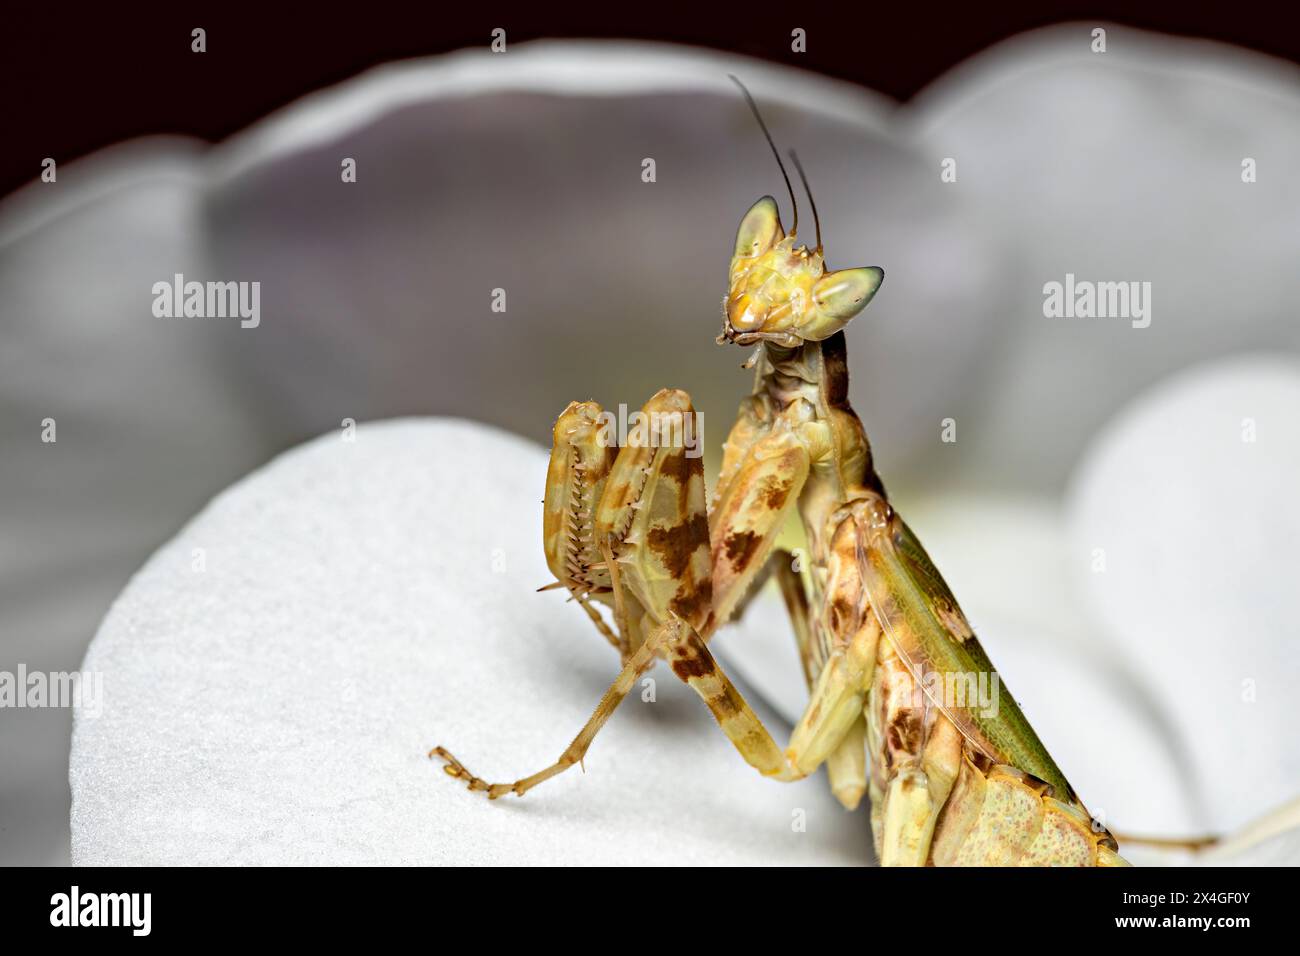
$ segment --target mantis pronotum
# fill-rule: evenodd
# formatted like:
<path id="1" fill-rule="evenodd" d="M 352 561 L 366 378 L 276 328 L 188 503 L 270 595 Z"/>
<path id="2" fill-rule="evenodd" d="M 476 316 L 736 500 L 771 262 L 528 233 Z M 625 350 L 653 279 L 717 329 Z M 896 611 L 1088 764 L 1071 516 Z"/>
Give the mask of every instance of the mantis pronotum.
<path id="1" fill-rule="evenodd" d="M 833 794 L 851 810 L 869 793 L 875 847 L 883 865 L 1124 865 L 1112 836 L 1091 818 L 1004 686 L 994 678 L 992 707 L 965 699 L 959 689 L 997 675 L 951 593 L 913 533 L 895 512 L 875 471 L 862 423 L 849 405 L 844 327 L 875 295 L 884 273 L 876 267 L 826 271 L 818 222 L 816 248 L 797 244 L 798 212 L 789 178 L 751 97 L 741 86 L 778 161 L 795 211 L 791 231 L 785 234 L 774 198 L 765 195 L 745 213 L 737 234 L 719 343 L 759 347 L 749 362 L 756 380 L 727 439 L 714 497 L 707 502 L 702 461 L 666 436 L 674 429 L 651 430 L 651 440 L 614 448 L 596 402 L 572 402 L 555 425 L 544 507 L 544 542 L 548 564 L 555 577 L 620 653 L 622 669 L 576 738 L 553 765 L 511 783 L 489 784 L 471 773 L 443 747 L 434 748 L 449 773 L 492 798 L 523 793 L 580 761 L 599 730 L 645 671 L 661 657 L 700 696 L 743 758 L 766 776 L 782 781 L 800 780 L 826 764 Z M 791 619 L 811 699 L 783 749 L 713 659 L 706 642 L 769 571 L 778 579 Z M 693 410 L 687 393 L 665 388 L 645 403 L 644 421 L 678 423 Z M 806 576 L 775 544 L 790 511 L 797 510 L 809 544 Z M 593 603 L 613 610 L 612 628 Z"/>

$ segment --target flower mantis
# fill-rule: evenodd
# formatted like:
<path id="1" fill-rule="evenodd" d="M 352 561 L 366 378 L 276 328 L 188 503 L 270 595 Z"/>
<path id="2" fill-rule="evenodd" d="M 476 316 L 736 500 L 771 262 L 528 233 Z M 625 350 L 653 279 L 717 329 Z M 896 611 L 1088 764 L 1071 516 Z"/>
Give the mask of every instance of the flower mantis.
<path id="1" fill-rule="evenodd" d="M 680 426 L 694 412 L 689 395 L 677 389 L 660 390 L 641 410 L 650 427 L 642 439 L 616 447 L 596 402 L 570 403 L 555 424 L 544 506 L 544 548 L 555 585 L 565 589 L 619 654 L 623 667 L 574 741 L 552 765 L 510 783 L 487 783 L 441 747 L 433 749 L 448 773 L 492 798 L 521 794 L 581 761 L 593 739 L 644 671 L 661 659 L 700 696 L 740 755 L 759 772 L 778 781 L 798 781 L 826 765 L 833 794 L 851 810 L 868 794 L 876 852 L 884 865 L 1125 865 L 1112 836 L 1092 819 L 1006 689 L 924 547 L 893 508 L 876 471 L 863 425 L 849 404 L 845 326 L 866 307 L 883 283 L 878 267 L 827 269 L 818 226 L 816 247 L 799 244 L 797 204 L 784 166 L 756 107 L 742 85 L 789 189 L 795 218 L 787 235 L 774 198 L 764 195 L 745 213 L 736 232 L 719 344 L 757 347 L 748 364 L 755 381 L 728 436 L 712 500 L 707 497 L 701 458 L 688 455 Z M 810 700 L 785 746 L 779 745 L 710 653 L 707 642 L 768 574 L 776 578 L 785 601 L 809 689 Z M 808 541 L 807 569 L 798 571 L 776 540 L 791 511 L 797 513 Z"/>

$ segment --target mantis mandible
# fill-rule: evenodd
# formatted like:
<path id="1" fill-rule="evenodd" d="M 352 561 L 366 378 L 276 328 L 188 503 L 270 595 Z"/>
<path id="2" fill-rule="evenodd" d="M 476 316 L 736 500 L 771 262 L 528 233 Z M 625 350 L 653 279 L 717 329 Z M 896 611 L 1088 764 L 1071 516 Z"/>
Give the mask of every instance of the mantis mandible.
<path id="1" fill-rule="evenodd" d="M 745 213 L 736 235 L 719 343 L 758 347 L 748 363 L 756 379 L 727 438 L 714 496 L 707 500 L 701 458 L 686 455 L 680 426 L 694 411 L 685 391 L 662 389 L 641 410 L 650 427 L 646 439 L 615 448 L 596 402 L 573 402 L 556 420 L 544 504 L 544 545 L 549 568 L 563 587 L 619 653 L 623 667 L 582 730 L 554 764 L 511 783 L 487 783 L 439 746 L 432 751 L 448 773 L 491 797 L 523 793 L 581 761 L 595 736 L 644 672 L 661 658 L 700 696 L 740 755 L 761 773 L 778 781 L 800 780 L 826 764 L 833 794 L 850 810 L 869 794 L 874 845 L 882 865 L 1126 865 L 1111 834 L 1094 822 L 1001 681 L 946 584 L 916 537 L 892 507 L 874 465 L 863 425 L 849 404 L 845 327 L 878 292 L 884 273 L 877 267 L 827 270 L 814 202 L 817 247 L 798 244 L 798 206 L 781 158 L 749 93 L 741 86 L 785 178 L 795 216 L 787 235 L 774 198 L 764 195 Z M 706 643 L 769 572 L 781 585 L 811 696 L 785 747 L 779 745 L 712 656 Z M 806 575 L 775 544 L 790 512 L 796 511 L 809 544 Z M 962 691 L 992 678 L 992 705 L 968 699 Z M 595 605 L 612 612 L 612 628 Z"/>

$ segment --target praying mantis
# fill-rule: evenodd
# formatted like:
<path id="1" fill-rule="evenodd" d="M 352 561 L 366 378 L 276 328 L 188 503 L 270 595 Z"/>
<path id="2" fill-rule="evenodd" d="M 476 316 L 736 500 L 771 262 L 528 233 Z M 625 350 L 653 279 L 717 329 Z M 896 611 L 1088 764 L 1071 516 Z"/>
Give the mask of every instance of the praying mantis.
<path id="1" fill-rule="evenodd" d="M 728 436 L 714 494 L 707 498 L 702 459 L 686 454 L 682 424 L 694 411 L 687 392 L 664 388 L 643 406 L 646 435 L 617 448 L 598 403 L 571 402 L 555 423 L 544 505 L 543 548 L 557 588 L 564 588 L 621 656 L 621 670 L 578 735 L 554 764 L 510 783 L 490 783 L 473 774 L 443 746 L 433 748 L 447 773 L 493 799 L 526 792 L 581 761 L 599 731 L 645 671 L 661 659 L 700 696 L 740 755 L 763 775 L 778 781 L 799 781 L 825 765 L 833 795 L 851 811 L 868 795 L 875 852 L 883 865 L 1127 866 L 1112 835 L 1091 817 L 999 678 L 947 585 L 912 531 L 895 511 L 875 470 L 864 426 L 849 404 L 845 326 L 872 300 L 884 278 L 880 268 L 827 269 L 815 204 L 816 248 L 798 243 L 798 205 L 781 157 L 748 91 L 741 87 L 782 171 L 793 209 L 792 229 L 785 233 L 775 199 L 764 195 L 744 214 L 736 235 L 718 344 L 753 346 L 754 386 Z M 741 611 L 758 582 L 775 577 L 789 614 L 811 699 L 784 747 L 780 746 L 708 650 L 711 635 Z M 777 546 L 778 534 L 793 511 L 807 535 L 806 568 Z M 992 700 L 972 700 L 971 687 L 992 685 Z M 802 167 L 793 151 L 791 157 L 808 192 Z"/>

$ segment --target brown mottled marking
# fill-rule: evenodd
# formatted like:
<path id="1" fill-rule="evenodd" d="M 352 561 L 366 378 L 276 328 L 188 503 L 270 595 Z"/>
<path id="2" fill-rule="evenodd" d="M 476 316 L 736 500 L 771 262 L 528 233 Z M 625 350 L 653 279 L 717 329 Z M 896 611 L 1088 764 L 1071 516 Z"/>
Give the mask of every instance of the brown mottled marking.
<path id="1" fill-rule="evenodd" d="M 721 720 L 730 716 L 742 713 L 747 709 L 747 704 L 737 690 L 728 682 L 722 694 L 714 696 L 707 702 L 716 719 Z"/>
<path id="2" fill-rule="evenodd" d="M 856 617 L 856 610 L 846 597 L 841 594 L 835 596 L 832 602 L 830 610 L 830 623 L 832 631 L 837 634 L 843 634 L 855 629 L 852 625 Z"/>
<path id="3" fill-rule="evenodd" d="M 681 488 L 687 486 L 693 470 L 692 466 L 701 460 L 688 458 L 684 452 L 678 451 L 663 455 L 663 457 L 659 472 L 661 476 L 666 476 L 677 482 Z M 698 470 L 702 473 L 702 463 Z"/>
<path id="4" fill-rule="evenodd" d="M 784 506 L 793 484 L 788 481 L 782 481 L 774 477 L 769 477 L 765 482 L 764 486 L 760 493 L 760 499 L 766 507 L 772 510 L 779 510 Z"/>
<path id="5" fill-rule="evenodd" d="M 671 609 L 680 617 L 698 628 L 701 623 L 698 619 L 704 616 L 712 601 L 712 585 L 709 579 L 698 582 L 685 582 L 683 587 L 670 603 Z M 702 623 L 707 628 L 712 619 L 711 613 Z"/>
<path id="6" fill-rule="evenodd" d="M 887 728 L 887 732 L 890 749 L 907 754 L 917 754 L 920 750 L 922 739 L 922 731 L 921 722 L 916 712 L 912 710 L 901 710 L 896 713 Z"/>
<path id="7" fill-rule="evenodd" d="M 970 628 L 962 612 L 952 601 L 942 597 L 936 596 L 931 599 L 931 605 L 937 618 L 944 623 L 952 637 L 960 643 L 965 643 L 976 653 L 983 653 L 982 648 Z"/>
<path id="8" fill-rule="evenodd" d="M 668 572 L 674 578 L 680 579 L 690 566 L 691 557 L 698 547 L 708 547 L 709 537 L 707 518 L 702 513 L 693 513 L 686 521 L 671 528 L 651 528 L 647 536 L 647 544 L 661 557 Z"/>
<path id="9" fill-rule="evenodd" d="M 677 676 L 684 681 L 704 676 L 713 672 L 715 668 L 712 662 L 704 660 L 698 657 L 678 657 L 672 661 L 672 669 Z"/>
<path id="10" fill-rule="evenodd" d="M 731 563 L 738 566 L 747 564 L 762 543 L 760 536 L 750 531 L 737 531 L 728 537 L 725 542 L 726 554 Z"/>

